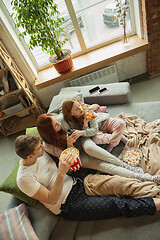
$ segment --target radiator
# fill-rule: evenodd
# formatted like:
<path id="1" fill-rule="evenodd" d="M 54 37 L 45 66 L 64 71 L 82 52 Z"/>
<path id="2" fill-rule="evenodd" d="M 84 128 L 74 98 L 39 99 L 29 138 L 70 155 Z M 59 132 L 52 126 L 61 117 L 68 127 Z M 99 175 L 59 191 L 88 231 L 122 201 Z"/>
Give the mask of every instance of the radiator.
<path id="1" fill-rule="evenodd" d="M 83 86 L 87 85 L 102 84 L 117 82 L 119 82 L 119 80 L 117 72 L 116 67 L 115 65 L 111 65 L 104 68 L 90 73 L 79 77 L 74 79 L 70 81 L 70 85 L 73 86 Z"/>

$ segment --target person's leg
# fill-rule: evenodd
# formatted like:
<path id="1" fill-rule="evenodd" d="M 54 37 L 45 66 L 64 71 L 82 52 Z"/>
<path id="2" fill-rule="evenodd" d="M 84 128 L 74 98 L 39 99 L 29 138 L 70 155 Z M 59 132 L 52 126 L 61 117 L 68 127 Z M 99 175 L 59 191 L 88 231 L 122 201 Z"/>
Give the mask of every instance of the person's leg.
<path id="1" fill-rule="evenodd" d="M 80 153 L 82 165 L 82 167 L 92 169 L 105 173 L 113 175 L 117 175 L 122 176 L 128 178 L 135 178 L 141 176 L 145 175 L 144 174 L 143 170 L 140 168 L 141 171 L 138 174 L 138 171 L 140 169 L 135 169 L 137 170 L 137 173 L 134 172 L 130 170 L 120 166 L 114 165 L 116 164 L 109 163 L 105 161 L 100 160 L 94 157 L 90 156 L 87 154 L 82 150 L 81 149 Z"/>
<path id="2" fill-rule="evenodd" d="M 61 213 L 64 218 L 71 220 L 83 221 L 98 220 L 108 219 L 122 216 L 127 217 L 134 217 L 148 214 L 153 215 L 156 211 L 156 207 L 152 197 L 140 198 L 135 199 L 133 198 L 119 198 L 112 196 L 105 197 L 93 196 L 87 196 L 84 190 L 83 183 L 79 182 L 73 186 L 71 191 L 69 195 L 66 200 L 65 204 L 63 204 L 61 208 L 62 212 Z"/>
<path id="3" fill-rule="evenodd" d="M 128 138 L 126 136 L 122 135 L 121 141 L 125 144 L 128 142 Z"/>
<path id="4" fill-rule="evenodd" d="M 110 144 L 111 138 L 112 138 L 112 134 L 106 133 L 101 132 L 103 131 L 99 131 L 96 135 L 92 137 L 92 139 L 95 143 L 99 145 L 102 144 Z"/>
<path id="5" fill-rule="evenodd" d="M 119 144 L 120 140 L 122 140 L 126 143 L 127 142 L 127 138 L 123 135 L 125 128 L 126 124 L 125 123 L 122 119 L 114 118 L 109 118 L 106 125 L 105 126 L 102 130 L 103 131 L 99 131 L 96 135 L 92 137 L 92 140 L 97 144 L 109 144 L 107 151 L 111 152 L 113 148 Z"/>
<path id="6" fill-rule="evenodd" d="M 120 196 L 124 195 L 134 197 L 138 197 L 155 196 L 160 193 L 160 186 L 153 182 L 142 182 L 136 179 L 130 179 L 123 177 L 115 175 L 114 176 L 98 174 L 90 174 L 85 177 L 84 182 L 84 186 L 86 194 L 92 196 L 101 196 L 116 195 L 120 195 Z"/>
<path id="7" fill-rule="evenodd" d="M 123 162 L 115 156 L 99 146 L 95 144 L 96 143 L 89 138 L 85 138 L 85 137 L 81 139 L 81 143 L 84 150 L 88 155 L 103 161 L 128 169 L 138 173 L 144 173 L 142 169 L 143 168 L 137 167 L 133 167 L 129 165 L 128 164 Z"/>
<path id="8" fill-rule="evenodd" d="M 123 176 L 129 178 L 133 178 L 138 179 L 142 181 L 150 181 L 158 183 L 160 183 L 160 175 L 151 176 L 150 174 L 146 173 L 143 172 L 142 168 L 138 167 L 133 167 L 123 162 L 116 157 L 97 145 L 89 138 L 82 138 L 81 142 L 84 150 L 85 151 L 81 150 L 80 154 L 83 167 L 97 170 L 106 173 L 114 175 L 118 175 Z"/>
<path id="9" fill-rule="evenodd" d="M 111 116 L 108 120 L 106 125 L 103 130 L 104 133 L 111 133 L 112 137 L 111 135 L 110 144 L 110 148 L 108 149 L 113 149 L 113 147 L 117 146 L 122 138 L 126 125 L 124 121 L 121 119 L 115 118 L 111 118 Z"/>

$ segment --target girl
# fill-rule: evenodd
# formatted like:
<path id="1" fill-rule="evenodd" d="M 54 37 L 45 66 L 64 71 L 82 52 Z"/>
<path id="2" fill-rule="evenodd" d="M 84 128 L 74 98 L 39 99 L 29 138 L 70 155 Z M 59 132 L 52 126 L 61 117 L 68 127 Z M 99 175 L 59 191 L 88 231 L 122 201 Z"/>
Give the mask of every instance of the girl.
<path id="1" fill-rule="evenodd" d="M 78 138 L 81 136 L 88 137 L 92 137 L 92 140 L 97 144 L 109 144 L 107 149 L 110 153 L 114 147 L 118 145 L 123 135 L 123 141 L 125 138 L 123 134 L 125 127 L 125 123 L 123 120 L 116 118 L 111 118 L 108 113 L 100 113 L 100 112 L 95 115 L 95 119 L 90 119 L 88 116 L 88 112 L 93 113 L 91 110 L 97 110 L 99 105 L 95 104 L 91 105 L 92 106 L 86 105 L 87 104 L 83 105 L 82 104 L 78 99 L 74 98 L 70 98 L 63 102 L 62 109 L 65 121 L 73 128 L 76 129 L 74 132 L 75 137 Z"/>
<path id="2" fill-rule="evenodd" d="M 80 153 L 83 167 L 101 171 L 110 174 L 114 175 L 118 175 L 130 178 L 134 178 L 139 179 L 143 181 L 153 181 L 158 183 L 160 180 L 160 176 L 152 176 L 148 174 L 144 174 L 143 171 L 138 173 L 135 173 L 134 171 L 130 171 L 136 168 L 131 168 L 131 170 L 125 168 L 123 168 L 128 166 L 117 158 L 95 144 L 91 139 L 86 139 L 88 140 L 87 145 L 93 146 L 92 147 L 92 155 L 96 155 L 97 157 L 93 157 L 87 154 L 81 148 Z M 71 147 L 77 142 L 74 133 L 72 133 L 69 137 L 65 130 L 63 130 L 61 125 L 53 115 L 49 113 L 50 114 L 44 114 L 40 115 L 37 121 L 37 128 L 41 136 L 43 141 L 44 141 L 45 149 L 48 153 L 58 158 L 59 158 L 62 151 L 67 147 Z M 117 164 L 113 164 L 105 161 L 101 161 L 100 157 L 108 160 L 108 158 L 111 163 L 112 161 L 110 160 L 115 160 Z M 122 162 L 122 167 L 116 165 L 120 165 Z M 101 150 L 101 156 L 99 153 Z M 112 156 L 108 156 L 108 155 L 108 154 Z"/>
<path id="3" fill-rule="evenodd" d="M 84 150 L 87 154 L 91 156 L 115 165 L 123 167 L 139 173 L 143 174 L 142 168 L 138 167 L 133 167 L 121 161 L 113 155 L 109 153 L 112 148 L 117 145 L 122 137 L 124 142 L 126 142 L 126 138 L 122 135 L 125 128 L 125 123 L 119 119 L 115 118 L 111 118 L 108 113 L 96 113 L 97 117 L 92 120 L 87 120 L 87 111 L 91 111 L 89 110 L 85 111 L 78 100 L 74 98 L 69 98 L 63 102 L 62 106 L 62 110 L 64 118 L 64 121 L 62 121 L 62 128 L 66 130 L 71 127 L 75 129 L 73 135 L 77 140 L 82 135 L 81 142 Z M 159 180 L 159 176 L 149 176 L 147 172 L 143 175 L 136 176 L 143 181 L 146 179 L 151 180 L 150 177 L 155 179 L 156 182 L 158 177 Z M 109 145 L 109 152 L 98 146 L 93 142 L 100 144 L 104 143 L 103 140 L 104 138 L 104 142 L 107 138 Z M 105 164 L 104 168 L 108 167 L 109 173 L 113 175 L 112 170 L 110 165 Z M 111 131 L 111 133 L 106 133 L 106 131 Z M 92 137 L 92 140 L 89 138 L 86 137 Z M 102 170 L 105 171 L 105 169 Z"/>

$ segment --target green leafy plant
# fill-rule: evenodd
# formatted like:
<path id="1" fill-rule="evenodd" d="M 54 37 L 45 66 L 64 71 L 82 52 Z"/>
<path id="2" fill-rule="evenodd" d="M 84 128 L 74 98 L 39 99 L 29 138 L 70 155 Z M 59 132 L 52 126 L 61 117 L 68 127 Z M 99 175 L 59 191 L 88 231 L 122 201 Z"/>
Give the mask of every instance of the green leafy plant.
<path id="1" fill-rule="evenodd" d="M 62 46 L 69 40 L 66 38 L 60 41 L 60 35 L 63 31 L 61 25 L 65 19 L 62 17 L 60 17 L 60 13 L 58 9 L 58 5 L 52 0 L 12 0 L 11 2 L 12 8 L 15 13 L 12 13 L 11 16 L 14 17 L 15 23 L 16 21 L 15 27 L 22 27 L 23 31 L 18 36 L 24 38 L 28 34 L 30 35 L 29 48 L 33 50 L 33 47 L 40 46 L 42 50 L 47 52 L 51 54 L 56 54 L 59 61 L 63 55 Z"/>

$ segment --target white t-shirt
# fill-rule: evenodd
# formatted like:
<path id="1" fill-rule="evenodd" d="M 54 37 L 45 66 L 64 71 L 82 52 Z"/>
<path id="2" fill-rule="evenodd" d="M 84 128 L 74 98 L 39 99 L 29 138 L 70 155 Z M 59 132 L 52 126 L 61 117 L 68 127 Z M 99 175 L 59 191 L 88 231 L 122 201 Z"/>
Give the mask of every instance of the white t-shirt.
<path id="1" fill-rule="evenodd" d="M 51 157 L 45 152 L 43 156 L 37 159 L 35 163 L 33 165 L 27 166 L 23 166 L 21 162 L 20 165 L 17 176 L 17 184 L 21 191 L 25 193 L 27 195 L 31 197 L 37 192 L 40 186 L 41 185 L 45 186 L 49 191 L 53 186 L 57 176 L 58 172 L 58 168 L 57 168 L 55 163 Z M 61 204 L 65 203 L 65 201 L 72 188 L 73 184 L 73 180 L 70 176 L 66 175 L 65 174 L 64 181 L 62 191 L 56 204 L 49 204 L 42 202 L 49 210 L 56 214 L 58 214 L 62 211 L 60 209 L 61 205 Z"/>

